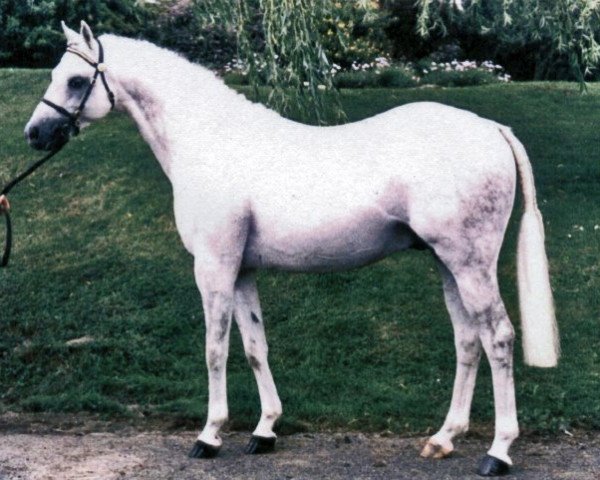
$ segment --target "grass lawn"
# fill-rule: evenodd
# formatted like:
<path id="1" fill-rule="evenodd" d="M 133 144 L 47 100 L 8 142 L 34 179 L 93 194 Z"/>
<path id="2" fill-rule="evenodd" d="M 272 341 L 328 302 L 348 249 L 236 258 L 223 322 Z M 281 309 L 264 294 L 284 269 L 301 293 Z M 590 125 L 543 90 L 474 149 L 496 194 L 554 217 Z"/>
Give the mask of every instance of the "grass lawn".
<path id="1" fill-rule="evenodd" d="M 0 271 L 0 411 L 98 412 L 107 416 L 140 414 L 196 421 L 199 428 L 206 411 L 207 391 L 203 348 L 204 330 L 200 299 L 192 274 L 192 259 L 183 249 L 174 226 L 169 183 L 128 117 L 113 114 L 72 141 L 65 150 L 11 194 L 15 242 L 10 268 Z M 452 334 L 435 265 L 429 253 L 412 251 L 391 257 L 371 267 L 339 274 L 305 275 L 265 272 L 258 277 L 270 348 L 271 365 L 285 409 L 279 431 L 330 429 L 387 430 L 404 434 L 439 428 L 449 405 L 455 366 Z M 512 126 L 529 151 L 535 172 L 540 206 L 545 217 L 547 242 L 564 355 L 558 369 L 543 370 L 524 367 L 519 346 L 516 361 L 517 398 L 522 429 L 600 428 L 600 140 L 600 86 L 592 85 L 588 94 L 580 95 L 576 84 L 515 84 L 453 89 L 360 90 L 343 92 L 349 119 L 359 119 L 411 101 L 433 100 L 465 108 Z M 0 70 L 0 184 L 40 156 L 25 145 L 21 130 L 50 80 L 48 71 Z M 259 417 L 258 393 L 234 328 L 228 371 L 231 427 L 252 429 Z M 508 231 L 499 271 L 504 298 L 514 324 L 519 325 L 515 282 L 516 214 Z M 492 424 L 493 408 L 489 367 L 483 362 L 474 399 L 472 422 Z M 88 335 L 92 342 L 69 346 L 68 341 Z"/>

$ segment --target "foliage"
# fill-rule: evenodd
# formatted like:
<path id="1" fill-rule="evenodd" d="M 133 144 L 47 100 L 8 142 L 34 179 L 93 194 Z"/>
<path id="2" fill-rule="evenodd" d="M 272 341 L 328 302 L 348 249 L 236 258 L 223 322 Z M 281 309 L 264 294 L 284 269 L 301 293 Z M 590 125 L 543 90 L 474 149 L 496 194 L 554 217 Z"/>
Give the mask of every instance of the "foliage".
<path id="1" fill-rule="evenodd" d="M 472 69 L 474 70 L 462 71 L 448 71 L 440 70 L 428 72 L 422 79 L 423 84 L 428 84 L 446 87 L 460 87 L 482 85 L 499 82 L 498 78 L 493 73 L 486 70 L 478 69 Z"/>
<path id="2" fill-rule="evenodd" d="M 270 89 L 268 105 L 287 116 L 294 110 L 302 113 L 306 121 L 322 124 L 337 123 L 344 118 L 332 79 L 334 62 L 348 67 L 352 61 L 363 61 L 370 60 L 380 53 L 385 43 L 385 36 L 381 27 L 384 21 L 376 2 L 363 0 L 348 2 L 334 2 L 330 0 L 311 0 L 275 2 L 271 0 L 252 0 L 247 2 L 214 0 L 202 1 L 198 0 L 190 3 L 194 18 L 191 30 L 202 32 L 199 38 L 224 38 L 230 40 L 235 35 L 237 53 L 234 60 L 244 68 L 228 78 L 233 81 L 254 86 L 267 85 Z M 158 2 L 163 11 L 181 3 L 173 0 Z M 163 14 L 159 18 L 173 18 Z"/>
<path id="3" fill-rule="evenodd" d="M 400 66 L 396 67 L 392 66 L 381 71 L 378 75 L 378 80 L 375 86 L 387 88 L 402 88 L 413 87 L 417 85 L 417 80 L 418 80 L 410 69 L 401 67 Z"/>
<path id="4" fill-rule="evenodd" d="M 332 62 L 348 69 L 353 62 L 363 63 L 384 55 L 389 50 L 390 46 L 385 30 L 389 20 L 385 11 L 379 7 L 378 1 L 359 1 L 333 2 L 329 10 L 329 15 L 324 18 L 322 26 L 320 27 L 324 49 Z"/>
<path id="5" fill-rule="evenodd" d="M 412 71 L 408 69 L 400 67 L 392 67 L 382 70 L 373 70 L 345 71 L 338 73 L 334 78 L 334 83 L 337 88 L 375 88 L 379 87 L 388 88 L 406 88 L 418 86 L 417 79 Z"/>
<path id="6" fill-rule="evenodd" d="M 510 80 L 510 75 L 503 73 L 503 67 L 490 61 L 485 61 L 480 63 L 473 61 L 458 61 L 454 60 L 451 62 L 441 62 L 421 63 L 421 82 L 424 84 L 430 84 L 447 87 L 460 87 L 482 85 L 503 81 L 505 82 Z"/>
<path id="7" fill-rule="evenodd" d="M 82 19 L 89 22 L 96 33 L 110 32 L 131 36 L 137 36 L 149 19 L 148 12 L 136 7 L 134 0 L 82 0 L 75 2 L 67 0 L 0 0 L 0 66 L 49 66 L 55 64 L 64 51 L 64 36 L 60 27 L 60 21 L 63 20 L 76 29 Z"/>
<path id="8" fill-rule="evenodd" d="M 510 75 L 504 73 L 503 67 L 490 61 L 479 62 L 469 61 L 436 62 L 424 60 L 415 64 L 390 63 L 386 58 L 380 57 L 375 62 L 359 64 L 353 63 L 350 69 L 338 71 L 334 77 L 334 85 L 339 88 L 407 88 L 422 85 L 435 85 L 445 87 L 458 87 L 482 85 L 510 80 Z"/>
<path id="9" fill-rule="evenodd" d="M 458 30 L 476 32 L 483 37 L 492 38 L 494 42 L 518 48 L 526 46 L 537 52 L 535 77 L 539 79 L 552 75 L 565 64 L 572 76 L 583 82 L 584 78 L 590 78 L 600 61 L 600 3 L 596 0 L 563 0 L 557 1 L 541 0 L 472 0 L 468 1 L 456 0 L 418 0 L 420 11 L 417 25 L 419 33 L 426 37 L 432 31 L 443 34 Z"/>
<path id="10" fill-rule="evenodd" d="M 144 33 L 150 40 L 167 48 L 177 51 L 192 61 L 200 63 L 210 68 L 220 68 L 237 55 L 235 28 L 231 24 L 225 23 L 221 24 L 218 19 L 208 22 L 202 16 L 197 14 L 193 1 L 187 0 L 162 0 L 158 1 L 138 0 L 137 5 L 145 9 L 153 20 L 148 25 Z"/>
<path id="11" fill-rule="evenodd" d="M 197 0 L 193 5 L 200 23 L 206 27 L 213 25 L 236 32 L 238 57 L 248 68 L 249 84 L 257 86 L 264 81 L 270 88 L 268 103 L 271 107 L 284 114 L 288 114 L 296 108 L 304 114 L 306 120 L 322 124 L 341 121 L 342 112 L 333 88 L 330 62 L 323 47 L 319 33 L 323 19 L 331 14 L 331 3 L 327 0 L 288 0 L 276 2 L 272 0 L 255 0 L 244 2 L 233 0 Z"/>
<path id="12" fill-rule="evenodd" d="M 15 242 L 11 265 L 0 273 L 0 411 L 92 411 L 107 415 L 154 416 L 187 421 L 189 426 L 198 429 L 206 412 L 207 378 L 204 362 L 204 331 L 200 298 L 192 275 L 193 261 L 181 245 L 172 217 L 170 185 L 130 120 L 116 112 L 73 139 L 59 155 L 11 193 Z M 442 425 L 452 390 L 454 347 L 436 264 L 428 253 L 412 251 L 390 257 L 370 267 L 338 274 L 308 275 L 262 272 L 258 279 L 270 349 L 270 361 L 285 412 L 277 432 L 332 429 L 426 433 Z M 412 101 L 437 101 L 463 108 L 512 126 L 527 148 L 533 163 L 540 207 L 543 212 L 563 353 L 559 368 L 547 370 L 524 368 L 519 348 L 515 347 L 517 399 L 523 431 L 600 427 L 600 364 L 597 313 L 600 309 L 598 252 L 600 248 L 599 153 L 596 140 L 600 85 L 590 84 L 588 96 L 581 97 L 574 86 L 563 83 L 513 83 L 461 89 L 344 90 L 340 96 L 350 119 L 363 118 Z M 0 129 L 4 135 L 0 147 L 0 184 L 39 156 L 22 139 L 22 128 L 49 82 L 48 70 L 0 70 Z M 244 355 L 238 332 L 233 328 L 228 370 L 231 428 L 253 429 L 260 415 L 255 382 Z M 515 290 L 515 240 L 518 221 L 513 218 L 499 265 L 500 281 L 508 310 L 518 331 L 518 303 Z M 492 425 L 493 407 L 489 369 L 483 364 L 474 399 L 472 426 Z M 92 339 L 81 344 L 66 343 L 86 336 Z"/>

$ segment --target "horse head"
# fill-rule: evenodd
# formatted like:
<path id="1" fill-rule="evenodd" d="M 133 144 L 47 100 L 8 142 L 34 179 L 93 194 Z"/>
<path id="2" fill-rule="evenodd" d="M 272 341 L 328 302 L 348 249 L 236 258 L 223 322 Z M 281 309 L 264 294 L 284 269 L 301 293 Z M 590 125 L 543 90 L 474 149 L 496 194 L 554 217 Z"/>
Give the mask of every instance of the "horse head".
<path id="1" fill-rule="evenodd" d="M 108 85 L 104 54 L 100 41 L 95 38 L 89 26 L 82 20 L 80 34 L 69 28 L 62 21 L 62 26 L 67 42 L 67 50 L 56 67 L 52 70 L 51 81 L 42 100 L 35 109 L 25 128 L 25 136 L 31 147 L 42 150 L 53 150 L 59 148 L 81 129 L 108 114 L 114 105 L 114 96 Z M 98 78 L 103 82 L 105 92 L 94 87 Z"/>

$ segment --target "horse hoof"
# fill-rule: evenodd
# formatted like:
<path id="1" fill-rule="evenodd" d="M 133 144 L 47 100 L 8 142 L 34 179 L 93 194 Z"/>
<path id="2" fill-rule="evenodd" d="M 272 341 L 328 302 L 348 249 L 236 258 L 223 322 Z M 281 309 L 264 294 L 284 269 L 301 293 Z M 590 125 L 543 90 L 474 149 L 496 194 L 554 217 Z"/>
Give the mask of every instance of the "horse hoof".
<path id="1" fill-rule="evenodd" d="M 425 444 L 420 454 L 421 457 L 425 458 L 429 458 L 440 459 L 445 458 L 451 455 L 453 451 L 453 446 L 451 442 L 447 445 L 443 446 L 433 441 L 429 440 Z"/>
<path id="2" fill-rule="evenodd" d="M 486 455 L 481 461 L 477 471 L 478 475 L 488 477 L 495 476 L 499 476 L 506 475 L 509 471 L 509 464 L 497 458 L 490 455 Z"/>
<path id="3" fill-rule="evenodd" d="M 189 458 L 212 458 L 216 457 L 221 447 L 216 447 L 208 444 L 199 440 L 197 440 L 188 455 Z"/>
<path id="4" fill-rule="evenodd" d="M 273 452 L 275 449 L 276 437 L 264 437 L 253 435 L 250 440 L 245 449 L 245 454 L 260 454 Z"/>

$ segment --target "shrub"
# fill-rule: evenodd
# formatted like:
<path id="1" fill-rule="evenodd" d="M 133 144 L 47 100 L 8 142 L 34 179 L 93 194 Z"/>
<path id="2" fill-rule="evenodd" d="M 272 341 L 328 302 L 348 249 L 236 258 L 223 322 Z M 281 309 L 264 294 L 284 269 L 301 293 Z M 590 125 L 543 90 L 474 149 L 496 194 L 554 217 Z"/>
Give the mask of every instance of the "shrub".
<path id="1" fill-rule="evenodd" d="M 337 88 L 366 88 L 375 86 L 377 74 L 373 71 L 343 71 L 337 74 L 336 74 L 333 80 L 334 84 Z"/>
<path id="2" fill-rule="evenodd" d="M 467 60 L 460 62 L 454 59 L 452 62 L 442 63 L 420 61 L 417 67 L 421 72 L 421 83 L 446 87 L 457 87 L 482 85 L 502 81 L 509 81 L 510 75 L 504 73 L 503 67 L 490 61 L 485 61 L 481 63 Z"/>
<path id="3" fill-rule="evenodd" d="M 418 80 L 412 71 L 406 68 L 398 67 L 391 67 L 379 71 L 377 86 L 383 87 L 400 88 L 407 88 L 414 87 L 418 84 Z"/>
<path id="4" fill-rule="evenodd" d="M 435 85 L 445 87 L 458 87 L 482 85 L 491 83 L 500 82 L 496 76 L 489 72 L 481 70 L 472 70 L 463 72 L 455 71 L 438 71 L 430 72 L 422 77 L 422 83 L 425 84 Z"/>
<path id="5" fill-rule="evenodd" d="M 389 88 L 407 88 L 416 86 L 418 82 L 412 71 L 402 67 L 391 67 L 379 70 L 342 71 L 334 76 L 334 85 L 338 88 L 374 88 L 378 87 Z"/>
<path id="6" fill-rule="evenodd" d="M 228 85 L 242 85 L 246 86 L 249 85 L 249 80 L 248 76 L 242 73 L 238 72 L 230 72 L 222 74 L 223 81 Z"/>

